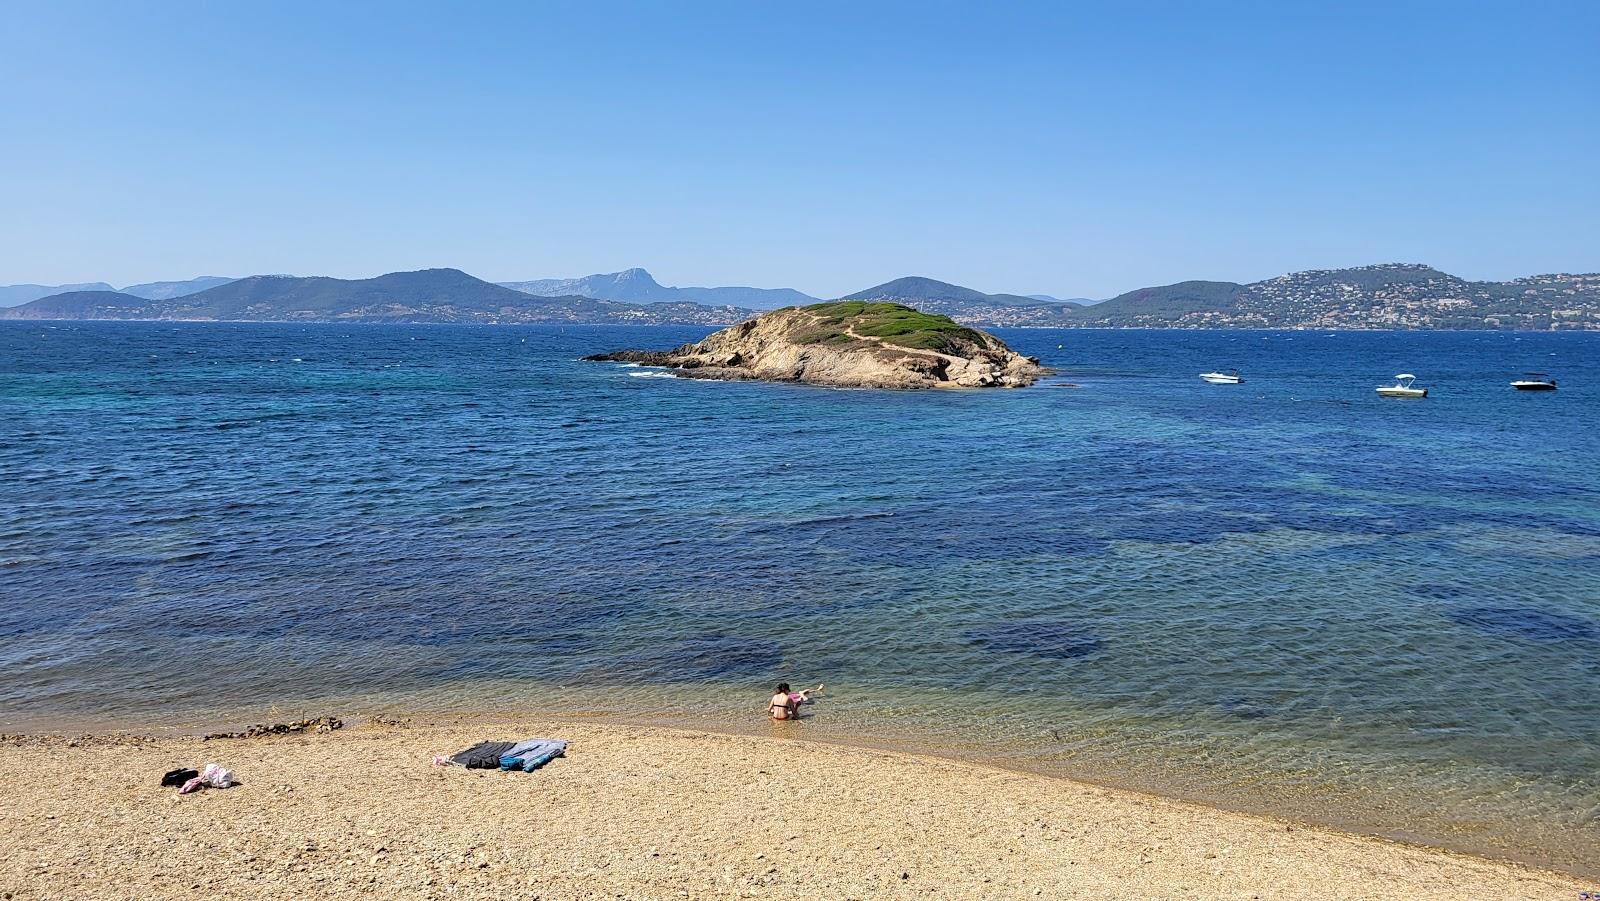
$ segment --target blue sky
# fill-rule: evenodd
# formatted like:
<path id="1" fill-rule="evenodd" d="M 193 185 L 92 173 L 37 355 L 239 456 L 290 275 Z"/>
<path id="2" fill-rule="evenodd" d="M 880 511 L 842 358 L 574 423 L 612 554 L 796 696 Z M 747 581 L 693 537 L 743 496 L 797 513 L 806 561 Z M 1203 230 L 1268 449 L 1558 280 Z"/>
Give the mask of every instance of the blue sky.
<path id="1" fill-rule="evenodd" d="M 1187 278 L 1250 280 L 1287 271 L 1392 261 L 1427 262 L 1473 279 L 1600 269 L 1600 3 L 913 3 L 473 4 L 132 4 L 0 1 L 0 283 L 151 279 L 278 272 L 363 277 L 394 270 L 452 265 L 493 280 L 572 276 L 643 265 L 665 283 L 788 286 L 830 297 L 909 273 L 994 291 L 1098 297 Z"/>

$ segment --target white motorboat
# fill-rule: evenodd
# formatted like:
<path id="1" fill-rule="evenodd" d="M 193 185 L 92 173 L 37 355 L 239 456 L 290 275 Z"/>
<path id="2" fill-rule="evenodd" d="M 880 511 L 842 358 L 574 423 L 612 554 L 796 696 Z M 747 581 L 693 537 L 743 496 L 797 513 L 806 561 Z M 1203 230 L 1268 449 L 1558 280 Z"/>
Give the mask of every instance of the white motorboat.
<path id="1" fill-rule="evenodd" d="M 1557 382 L 1544 373 L 1538 372 L 1525 373 L 1525 378 L 1511 381 L 1510 385 L 1514 388 L 1521 391 L 1552 391 L 1557 389 Z"/>
<path id="2" fill-rule="evenodd" d="M 1243 381 L 1237 370 L 1226 370 L 1203 373 L 1198 377 L 1211 384 L 1227 385 L 1232 384 L 1239 384 Z"/>
<path id="3" fill-rule="evenodd" d="M 1415 375 L 1402 373 L 1395 376 L 1396 384 L 1392 386 L 1380 386 L 1376 388 L 1376 393 L 1381 396 L 1388 397 L 1426 397 L 1428 392 L 1426 388 L 1420 388 L 1414 387 Z"/>

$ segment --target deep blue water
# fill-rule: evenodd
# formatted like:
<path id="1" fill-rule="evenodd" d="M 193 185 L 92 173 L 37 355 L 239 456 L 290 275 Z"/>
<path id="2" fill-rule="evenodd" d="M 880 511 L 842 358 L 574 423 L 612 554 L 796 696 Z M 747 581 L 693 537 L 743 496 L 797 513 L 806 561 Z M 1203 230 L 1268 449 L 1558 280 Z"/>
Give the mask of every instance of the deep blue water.
<path id="1" fill-rule="evenodd" d="M 776 678 L 831 683 L 813 728 L 983 741 L 993 754 L 1073 773 L 1568 864 L 1600 854 L 1600 334 L 1100 331 L 1000 331 L 1012 345 L 1059 367 L 1061 375 L 1025 391 L 902 393 L 678 380 L 654 370 L 576 361 L 595 350 L 677 345 L 705 331 L 672 328 L 2 323 L 0 333 L 0 725 L 200 717 L 242 707 L 454 700 L 747 717 Z M 1426 400 L 1378 399 L 1372 388 L 1405 370 L 1433 391 Z M 1559 392 L 1518 394 L 1506 382 L 1528 369 L 1557 374 Z M 1245 385 L 1208 386 L 1194 376 L 1219 366 L 1243 369 Z"/>

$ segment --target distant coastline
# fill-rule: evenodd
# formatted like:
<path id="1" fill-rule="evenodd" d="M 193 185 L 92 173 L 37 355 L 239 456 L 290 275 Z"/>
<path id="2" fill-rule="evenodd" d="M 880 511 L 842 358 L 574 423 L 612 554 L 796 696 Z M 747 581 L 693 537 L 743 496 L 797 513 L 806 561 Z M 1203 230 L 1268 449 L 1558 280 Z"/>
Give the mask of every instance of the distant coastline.
<path id="1" fill-rule="evenodd" d="M 1190 281 L 1136 290 L 1093 304 L 984 292 L 924 277 L 904 277 L 848 295 L 845 300 L 899 303 L 977 328 L 1102 328 L 1571 331 L 1600 330 L 1600 274 L 1547 274 L 1501 282 L 1471 282 L 1419 264 L 1383 264 L 1345 269 L 1300 272 L 1252 283 Z M 642 269 L 578 279 L 491 283 L 454 269 L 432 269 L 354 280 L 319 277 L 259 276 L 230 280 L 213 277 L 111 290 L 103 283 L 62 286 L 63 292 L 38 297 L 46 286 L 24 285 L 0 289 L 31 301 L 0 309 L 0 320 L 256 321 L 550 323 L 727 326 L 746 321 L 773 307 L 801 305 L 816 299 L 791 289 L 662 287 Z"/>

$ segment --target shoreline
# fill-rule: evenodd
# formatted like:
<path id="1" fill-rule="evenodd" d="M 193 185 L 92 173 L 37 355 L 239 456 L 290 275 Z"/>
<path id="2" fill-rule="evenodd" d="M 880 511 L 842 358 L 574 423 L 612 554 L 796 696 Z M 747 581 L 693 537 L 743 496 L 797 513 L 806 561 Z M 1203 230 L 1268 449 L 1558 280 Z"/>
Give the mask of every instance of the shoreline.
<path id="1" fill-rule="evenodd" d="M 250 705 L 226 714 L 193 710 L 163 717 L 116 715 L 93 720 L 77 717 L 16 719 L 0 723 L 0 740 L 118 740 L 199 741 L 206 733 L 240 731 L 253 724 L 308 720 L 334 713 L 349 729 L 416 720 L 434 728 L 468 729 L 476 725 L 512 722 L 553 722 L 626 729 L 684 731 L 736 738 L 796 741 L 850 750 L 970 763 L 976 753 L 989 755 L 980 766 L 1027 777 L 1125 793 L 1143 798 L 1188 805 L 1217 813 L 1241 816 L 1552 873 L 1589 881 L 1600 891 L 1600 842 L 1591 854 L 1581 846 L 1544 844 L 1536 841 L 1504 842 L 1508 821 L 1493 834 L 1452 829 L 1446 824 L 1409 818 L 1402 807 L 1341 806 L 1350 796 L 1298 798 L 1271 792 L 1246 792 L 1190 777 L 1201 769 L 1155 778 L 1140 768 L 1108 766 L 1102 759 L 1036 757 L 1027 747 L 995 736 L 967 737 L 920 725 L 893 732 L 862 721 L 842 722 L 832 715 L 811 713 L 801 723 L 777 724 L 724 711 L 708 714 L 676 709 L 645 717 L 581 703 L 481 705 L 462 697 L 431 703 L 380 696 L 347 696 L 329 703 Z M 1215 766 L 1202 768 L 1215 778 Z"/>
<path id="2" fill-rule="evenodd" d="M 602 819 L 641 813 L 674 835 L 692 824 L 702 800 L 721 797 L 731 816 L 752 796 L 782 823 L 794 817 L 826 825 L 842 818 L 878 835 L 880 823 L 910 808 L 975 831 L 963 838 L 927 833 L 882 834 L 873 849 L 936 876 L 933 897 L 1031 897 L 1033 888 L 1058 897 L 1090 897 L 1120 890 L 1165 898 L 1155 879 L 1185 897 L 1278 897 L 1313 891 L 1330 897 L 1447 897 L 1469 889 L 1478 897 L 1553 897 L 1550 891 L 1592 888 L 1574 874 L 1519 863 L 1034 771 L 994 762 L 842 741 L 835 737 L 763 736 L 704 728 L 620 723 L 602 717 L 457 715 L 412 720 L 357 721 L 339 731 L 203 741 L 195 735 L 146 736 L 124 731 L 78 736 L 37 734 L 0 736 L 0 784 L 16 800 L 0 849 L 0 875 L 7 887 L 29 885 L 27 836 L 80 816 L 84 796 L 111 791 L 92 806 L 107 822 L 89 828 L 112 833 L 154 812 L 158 820 L 191 799 L 154 786 L 164 769 L 215 761 L 234 768 L 242 785 L 224 792 L 207 791 L 191 800 L 208 806 L 248 798 L 271 814 L 319 792 L 310 787 L 343 769 L 340 817 L 401 822 L 422 798 L 404 794 L 407 787 L 445 777 L 506 780 L 507 804 L 535 804 L 547 799 L 517 792 L 518 780 L 559 780 L 574 759 L 609 759 L 576 807 Z M 698 869 L 667 875 L 648 867 L 618 883 L 624 897 L 673 897 L 663 879 L 694 897 L 789 897 L 902 896 L 905 885 L 817 883 L 800 870 L 769 883 L 722 880 L 721 867 L 766 852 L 737 830 L 713 832 Z M 537 733 L 574 739 L 569 758 L 533 775 L 488 773 L 430 766 L 427 753 L 450 753 L 485 737 L 524 737 Z M 1039 858 L 1022 871 L 1004 868 L 975 883 L 1009 839 L 972 843 L 973 836 L 986 834 L 1025 810 L 1029 814 L 1017 837 L 1047 836 L 1066 847 L 1097 846 L 1093 855 Z M 555 897 L 587 897 L 584 881 L 597 873 L 573 871 L 545 882 Z M 625 857 L 629 842 L 613 837 L 577 849 L 578 859 Z M 642 775 L 665 793 L 640 799 L 612 783 Z M 93 784 L 37 779 L 44 766 L 93 775 Z M 752 768 L 785 782 L 777 800 L 746 780 Z M 153 881 L 137 897 L 190 897 Z M 235 897 L 228 888 L 208 881 L 195 897 Z M 158 826 L 151 836 L 127 835 L 124 841 L 171 843 Z M 112 841 L 68 852 L 98 860 Z M 468 818 L 477 810 L 469 795 L 449 807 Z M 246 844 L 277 847 L 271 835 L 236 836 Z M 846 872 L 849 862 L 839 859 L 817 870 Z M 973 820 L 972 804 L 995 808 Z"/>

